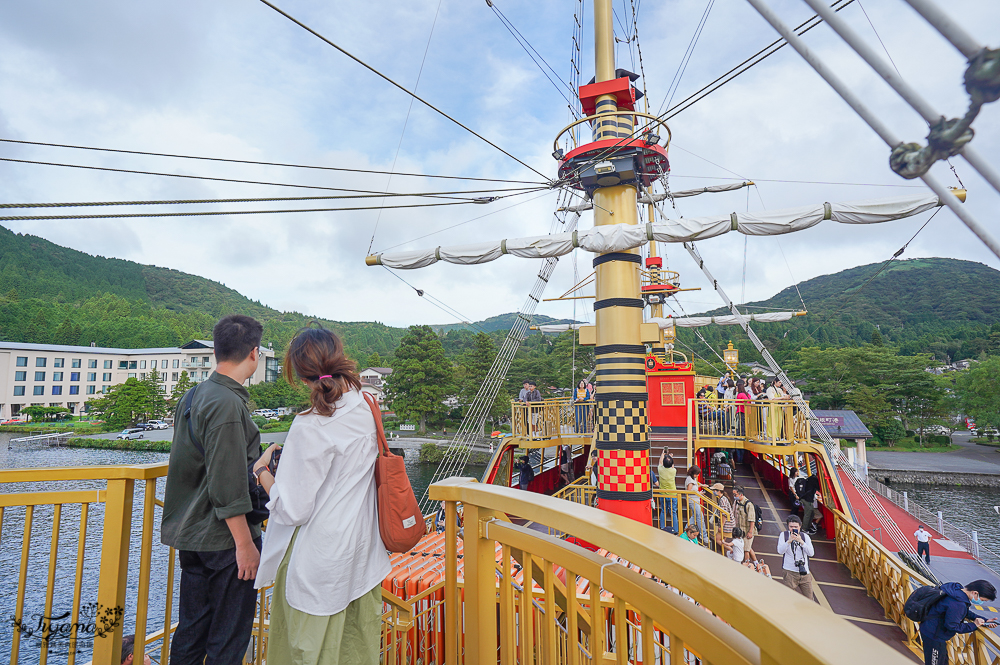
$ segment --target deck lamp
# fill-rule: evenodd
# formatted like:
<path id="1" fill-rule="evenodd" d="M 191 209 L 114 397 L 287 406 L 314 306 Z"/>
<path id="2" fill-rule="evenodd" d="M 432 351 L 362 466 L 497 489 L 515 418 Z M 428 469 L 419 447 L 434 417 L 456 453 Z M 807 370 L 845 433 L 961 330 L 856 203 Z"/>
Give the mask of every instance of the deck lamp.
<path id="1" fill-rule="evenodd" d="M 739 360 L 739 353 L 738 349 L 735 349 L 732 342 L 730 341 L 727 348 L 723 352 L 724 361 L 729 371 L 735 373 Z"/>
<path id="2" fill-rule="evenodd" d="M 645 144 L 649 146 L 658 144 L 660 139 L 659 135 L 650 131 L 643 135 L 643 140 Z"/>

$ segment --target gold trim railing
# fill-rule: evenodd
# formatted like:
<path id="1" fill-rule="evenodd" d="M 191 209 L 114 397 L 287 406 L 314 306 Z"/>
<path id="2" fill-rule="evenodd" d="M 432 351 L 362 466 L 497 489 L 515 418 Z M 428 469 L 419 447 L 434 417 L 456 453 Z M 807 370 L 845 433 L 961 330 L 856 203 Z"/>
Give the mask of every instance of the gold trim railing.
<path id="1" fill-rule="evenodd" d="M 708 439 L 717 446 L 720 438 L 767 445 L 787 445 L 810 442 L 810 424 L 803 411 L 789 400 L 761 400 L 747 401 L 695 398 L 692 403 L 695 415 L 693 433 L 696 447 L 700 447 L 702 439 Z"/>
<path id="2" fill-rule="evenodd" d="M 727 559 L 705 556 L 704 550 L 644 524 L 584 505 L 454 477 L 431 486 L 430 497 L 445 504 L 451 526 L 457 501 L 463 503 L 465 519 L 464 560 L 464 597 L 459 597 L 457 561 L 445 557 L 446 636 L 464 634 L 466 661 L 481 663 L 588 662 L 649 663 L 659 653 L 677 665 L 697 656 L 703 663 L 761 663 L 765 665 L 878 662 L 887 664 L 909 662 L 892 648 L 798 594 Z M 610 551 L 649 574 L 651 578 L 560 539 L 498 519 L 501 514 L 530 517 L 537 523 L 554 525 L 580 539 Z M 448 663 L 460 663 L 459 643 L 445 639 Z M 668 581 L 672 587 L 712 611 L 720 621 L 657 580 Z M 602 592 L 613 593 L 613 608 L 605 609 L 600 601 Z M 497 545 L 501 547 L 499 589 L 496 556 Z M 559 625 L 566 629 L 566 644 L 561 643 Z M 514 585 L 518 576 L 524 581 L 520 593 Z"/>
<path id="3" fill-rule="evenodd" d="M 919 656 L 923 653 L 917 624 L 907 618 L 903 613 L 904 602 L 915 589 L 932 583 L 904 565 L 902 561 L 842 512 L 834 510 L 837 557 L 864 586 L 867 591 L 884 609 L 886 618 L 899 626 L 906 636 L 908 647 Z M 997 665 L 1000 661 L 1000 639 L 992 630 L 977 630 L 973 633 L 956 635 L 948 644 L 949 662 L 959 665 Z"/>
<path id="4" fill-rule="evenodd" d="M 703 545 L 723 555 L 725 550 L 719 545 L 725 522 L 732 516 L 715 501 L 713 496 L 706 493 L 683 490 L 668 491 L 662 488 L 653 488 L 653 499 L 657 511 L 666 509 L 668 514 L 665 521 L 669 528 L 675 529 L 681 534 L 686 525 L 692 522 L 703 526 L 701 539 Z M 588 506 L 596 506 L 596 488 L 589 484 L 589 479 L 581 478 L 555 492 L 552 496 L 570 502 Z M 666 499 L 676 499 L 678 503 L 677 508 L 677 524 L 674 524 L 670 509 L 662 501 Z M 659 526 L 660 520 L 654 511 L 653 524 Z M 695 509 L 696 504 L 702 518 L 699 523 Z M 700 500 L 698 504 L 691 502 L 696 498 Z"/>
<path id="5" fill-rule="evenodd" d="M 594 430 L 595 404 L 594 400 L 577 402 L 569 398 L 556 398 L 533 402 L 524 402 L 512 401 L 512 433 L 514 437 L 530 440 L 539 440 L 567 436 L 592 434 Z"/>

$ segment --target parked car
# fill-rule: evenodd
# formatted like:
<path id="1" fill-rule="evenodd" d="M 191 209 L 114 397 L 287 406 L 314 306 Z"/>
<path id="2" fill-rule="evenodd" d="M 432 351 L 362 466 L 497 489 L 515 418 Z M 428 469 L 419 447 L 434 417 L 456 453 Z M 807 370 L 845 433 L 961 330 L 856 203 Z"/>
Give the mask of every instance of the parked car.
<path id="1" fill-rule="evenodd" d="M 148 422 L 149 429 L 159 430 L 168 429 L 169 425 L 165 422 L 160 420 L 152 420 Z"/>
<path id="2" fill-rule="evenodd" d="M 143 430 L 136 428 L 129 428 L 124 430 L 117 435 L 116 439 L 121 440 L 128 440 L 143 439 Z"/>
<path id="3" fill-rule="evenodd" d="M 943 426 L 937 425 L 933 425 L 926 428 L 926 432 L 933 434 L 941 435 L 950 436 L 952 432 L 949 428 Z"/>

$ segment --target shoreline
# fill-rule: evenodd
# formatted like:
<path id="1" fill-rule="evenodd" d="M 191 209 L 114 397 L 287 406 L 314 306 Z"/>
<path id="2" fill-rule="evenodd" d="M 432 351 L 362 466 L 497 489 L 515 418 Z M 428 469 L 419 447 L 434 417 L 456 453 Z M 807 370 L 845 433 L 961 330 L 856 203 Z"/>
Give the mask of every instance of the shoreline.
<path id="1" fill-rule="evenodd" d="M 98 449 L 105 449 L 148 452 L 170 452 L 171 441 L 135 440 L 127 440 L 81 437 L 73 437 L 60 444 L 60 447 Z"/>
<path id="2" fill-rule="evenodd" d="M 880 468 L 869 465 L 869 475 L 889 486 L 895 483 L 901 483 L 932 486 L 939 485 L 958 487 L 966 486 L 971 487 L 1000 487 L 1000 474 L 994 473 L 970 472 L 954 472 Z"/>

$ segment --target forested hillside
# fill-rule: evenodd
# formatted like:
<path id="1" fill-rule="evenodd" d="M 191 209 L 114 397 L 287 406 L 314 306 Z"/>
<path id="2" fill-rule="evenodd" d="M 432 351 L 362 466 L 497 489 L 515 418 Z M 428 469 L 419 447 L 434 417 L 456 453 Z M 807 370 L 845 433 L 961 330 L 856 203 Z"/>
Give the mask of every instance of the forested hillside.
<path id="1" fill-rule="evenodd" d="M 265 323 L 265 341 L 281 351 L 293 334 L 313 317 L 295 312 L 281 312 L 249 299 L 219 283 L 182 272 L 85 254 L 33 236 L 16 234 L 0 226 L 0 340 L 13 341 L 130 347 L 173 346 L 195 338 L 209 338 L 214 321 L 223 313 L 237 312 L 253 316 Z M 803 347 L 854 346 L 872 341 L 873 333 L 905 355 L 930 352 L 940 359 L 978 358 L 1000 349 L 1000 272 L 979 263 L 938 258 L 895 261 L 871 283 L 864 286 L 880 266 L 871 264 L 808 280 L 798 286 L 810 314 L 785 323 L 754 325 L 756 331 L 781 361 Z M 570 334 L 561 339 L 532 334 L 518 354 L 511 372 L 560 386 L 569 382 L 573 352 Z M 406 331 L 374 322 L 337 322 L 319 319 L 342 336 L 351 355 L 363 364 L 388 363 Z M 431 326 L 441 337 L 446 355 L 452 359 L 470 351 L 475 334 L 465 324 Z M 710 326 L 699 331 L 716 350 L 731 339 L 741 348 L 741 361 L 757 360 L 756 352 L 737 327 Z M 765 301 L 750 303 L 746 311 L 757 312 L 802 308 L 794 286 Z M 498 347 L 517 314 L 508 312 L 474 324 L 489 333 Z M 680 342 L 718 365 L 715 353 L 690 330 L 681 330 Z M 592 368 L 588 352 L 577 358 L 577 368 Z M 536 322 L 553 322 L 549 317 L 539 316 Z"/>
<path id="2" fill-rule="evenodd" d="M 902 354 L 930 353 L 942 361 L 981 357 L 991 351 L 1000 351 L 1000 299 L 1000 272 L 980 263 L 940 258 L 898 260 L 865 286 L 882 264 L 865 265 L 802 282 L 797 286 L 810 314 L 784 323 L 754 323 L 754 329 L 779 360 L 801 348 L 810 346 L 831 347 L 854 346 L 872 341 L 873 334 L 885 344 L 899 348 Z M 716 346 L 732 339 L 741 350 L 741 361 L 758 359 L 756 352 L 738 327 L 711 326 L 700 329 L 706 340 Z M 795 287 L 789 287 L 768 300 L 750 303 L 744 311 L 753 312 L 802 309 L 802 305 Z M 681 340 L 712 361 L 714 354 L 689 330 L 681 330 Z M 729 314 L 720 308 L 707 314 L 713 315 Z"/>

